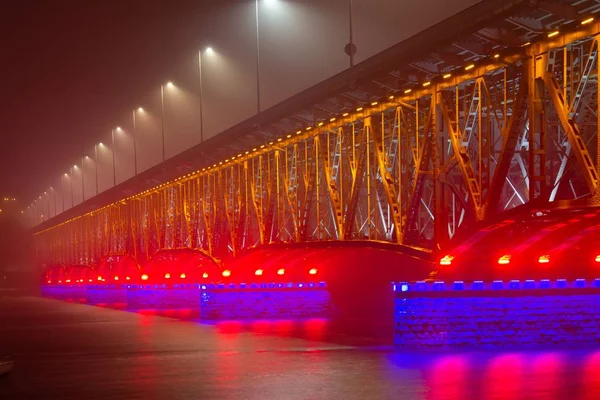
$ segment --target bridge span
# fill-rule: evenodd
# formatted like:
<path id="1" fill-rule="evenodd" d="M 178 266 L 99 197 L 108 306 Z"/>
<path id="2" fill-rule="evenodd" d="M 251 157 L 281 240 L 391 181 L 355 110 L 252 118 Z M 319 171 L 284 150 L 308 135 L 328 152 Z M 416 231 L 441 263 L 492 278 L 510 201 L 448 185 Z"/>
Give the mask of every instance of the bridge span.
<path id="1" fill-rule="evenodd" d="M 328 241 L 385 242 L 397 246 L 392 250 L 406 255 L 412 251 L 427 264 L 435 257 L 444 257 L 458 237 L 465 237 L 507 210 L 526 205 L 540 208 L 595 204 L 598 198 L 600 158 L 598 135 L 598 43 L 600 2 L 588 0 L 534 1 L 520 0 L 483 0 L 430 28 L 248 120 L 161 165 L 34 228 L 37 257 L 42 265 L 95 265 L 110 256 L 127 256 L 143 267 L 157 252 L 185 248 L 196 249 L 219 265 L 257 246 Z"/>

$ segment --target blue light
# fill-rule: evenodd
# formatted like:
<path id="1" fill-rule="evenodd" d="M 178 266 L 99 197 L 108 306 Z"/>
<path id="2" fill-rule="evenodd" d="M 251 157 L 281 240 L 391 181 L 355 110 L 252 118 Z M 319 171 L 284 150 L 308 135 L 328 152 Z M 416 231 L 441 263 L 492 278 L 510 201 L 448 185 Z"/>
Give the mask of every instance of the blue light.
<path id="1" fill-rule="evenodd" d="M 407 292 L 409 289 L 409 285 L 407 284 L 402 284 L 401 287 L 401 291 L 403 292 Z"/>
<path id="2" fill-rule="evenodd" d="M 542 279 L 540 282 L 540 288 L 542 288 L 547 289 L 551 287 L 551 283 L 550 280 L 546 279 Z"/>
<path id="3" fill-rule="evenodd" d="M 464 282 L 462 281 L 455 281 L 453 286 L 455 290 L 463 290 L 465 287 Z"/>
<path id="4" fill-rule="evenodd" d="M 485 286 L 483 282 L 484 281 L 474 281 L 472 285 L 472 288 L 475 290 L 482 290 L 486 287 Z"/>
<path id="5" fill-rule="evenodd" d="M 534 289 L 536 287 L 535 282 L 534 280 L 526 280 L 524 284 L 524 287 L 528 289 Z"/>
<path id="6" fill-rule="evenodd" d="M 496 290 L 502 289 L 504 288 L 504 284 L 503 281 L 499 280 L 496 280 L 492 282 L 492 288 Z"/>
<path id="7" fill-rule="evenodd" d="M 202 290 L 206 290 L 207 289 L 206 285 L 202 285 L 201 288 Z"/>
<path id="8" fill-rule="evenodd" d="M 519 289 L 520 285 L 520 281 L 518 280 L 511 280 L 509 283 L 509 288 L 512 289 Z"/>
<path id="9" fill-rule="evenodd" d="M 582 288 L 586 287 L 586 280 L 584 279 L 576 279 L 575 282 L 574 286 L 577 288 Z"/>
<path id="10" fill-rule="evenodd" d="M 566 288 L 568 285 L 566 280 L 564 279 L 558 279 L 556 282 L 556 287 L 561 288 Z"/>
<path id="11" fill-rule="evenodd" d="M 437 291 L 443 291 L 445 288 L 445 283 L 440 281 L 435 281 L 433 285 L 433 289 Z"/>

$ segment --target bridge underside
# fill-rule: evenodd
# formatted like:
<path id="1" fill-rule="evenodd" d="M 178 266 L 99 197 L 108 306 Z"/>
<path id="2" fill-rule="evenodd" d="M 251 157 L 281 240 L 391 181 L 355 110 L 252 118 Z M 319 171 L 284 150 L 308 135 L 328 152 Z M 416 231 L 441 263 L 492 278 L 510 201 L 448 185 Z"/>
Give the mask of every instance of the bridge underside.
<path id="1" fill-rule="evenodd" d="M 525 204 L 595 202 L 598 195 L 598 96 L 598 22 L 591 17 L 600 7 L 596 1 L 511 2 L 486 0 L 371 59 L 311 91 L 310 105 L 304 92 L 291 113 L 293 103 L 285 103 L 286 116 L 267 111 L 258 127 L 249 125 L 244 132 L 228 131 L 205 146 L 220 145 L 211 155 L 203 148 L 184 165 L 194 170 L 99 208 L 82 211 L 81 215 L 55 218 L 39 228 L 35 235 L 38 260 L 43 264 L 94 265 L 108 256 L 128 255 L 144 266 L 158 251 L 181 248 L 197 249 L 211 257 L 227 261 L 246 249 L 274 244 L 308 243 L 326 241 L 372 241 L 392 243 L 407 251 L 418 251 L 421 256 L 451 247 L 452 240 L 503 212 Z"/>

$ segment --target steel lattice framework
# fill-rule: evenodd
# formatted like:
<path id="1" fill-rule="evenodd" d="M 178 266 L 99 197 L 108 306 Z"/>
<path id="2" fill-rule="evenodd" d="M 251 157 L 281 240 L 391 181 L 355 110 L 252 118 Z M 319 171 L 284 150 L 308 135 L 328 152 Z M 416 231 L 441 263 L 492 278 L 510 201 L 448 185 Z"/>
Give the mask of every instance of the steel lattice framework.
<path id="1" fill-rule="evenodd" d="M 142 263 L 158 250 L 183 247 L 200 248 L 219 258 L 235 256 L 240 250 L 264 243 L 328 240 L 379 240 L 434 250 L 442 248 L 461 226 L 489 218 L 496 213 L 533 201 L 571 200 L 597 196 L 599 183 L 598 98 L 598 22 L 583 23 L 564 17 L 552 20 L 557 29 L 571 22 L 572 28 L 557 32 L 528 30 L 519 37 L 532 38 L 507 52 L 497 44 L 486 57 L 475 57 L 465 49 L 458 52 L 464 65 L 451 70 L 436 57 L 438 75 L 428 73 L 418 85 L 394 87 L 396 93 L 378 97 L 349 110 L 273 139 L 204 168 L 36 233 L 38 257 L 46 263 L 93 264 L 105 255 L 130 253 Z M 425 60 L 410 64 L 414 69 L 424 71 Z"/>

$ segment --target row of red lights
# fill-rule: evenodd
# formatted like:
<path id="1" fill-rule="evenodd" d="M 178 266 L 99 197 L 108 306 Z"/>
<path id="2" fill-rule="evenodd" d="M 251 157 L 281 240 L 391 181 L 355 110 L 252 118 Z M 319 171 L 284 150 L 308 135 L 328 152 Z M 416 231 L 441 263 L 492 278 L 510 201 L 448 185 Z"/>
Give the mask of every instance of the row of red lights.
<path id="1" fill-rule="evenodd" d="M 500 257 L 496 262 L 500 265 L 506 265 L 510 264 L 511 258 L 510 254 L 507 254 Z M 445 265 L 443 266 L 451 265 L 454 257 L 450 255 L 445 255 L 440 261 L 440 265 Z M 538 258 L 538 263 L 542 264 L 546 264 L 550 263 L 550 255 L 543 255 Z M 600 255 L 596 255 L 594 260 L 596 263 L 600 263 Z"/>
<path id="2" fill-rule="evenodd" d="M 221 273 L 223 277 L 231 277 L 231 270 L 225 270 Z M 261 269 L 258 269 L 254 271 L 256 276 L 262 276 L 265 270 Z M 316 275 L 318 271 L 315 267 L 309 270 L 309 275 Z M 286 273 L 284 268 L 280 268 L 277 272 L 278 275 L 282 276 Z M 145 281 L 149 279 L 148 274 L 142 274 L 141 279 Z M 105 282 L 106 278 L 101 277 L 103 276 L 98 276 L 97 279 L 98 281 Z M 202 276 L 205 280 L 209 277 L 209 273 L 204 272 Z M 171 279 L 171 274 L 167 272 L 164 276 L 165 279 Z M 180 274 L 180 279 L 186 279 L 187 275 L 184 273 Z M 80 279 L 75 281 L 75 283 L 83 283 L 85 279 Z M 115 275 L 114 280 L 118 282 L 119 277 Z M 71 283 L 71 279 L 67 279 L 64 283 Z M 130 276 L 126 276 L 125 280 L 130 280 Z M 51 279 L 46 282 L 51 284 Z M 62 284 L 62 279 L 57 282 Z M 93 281 L 92 279 L 89 279 L 89 283 Z"/>

